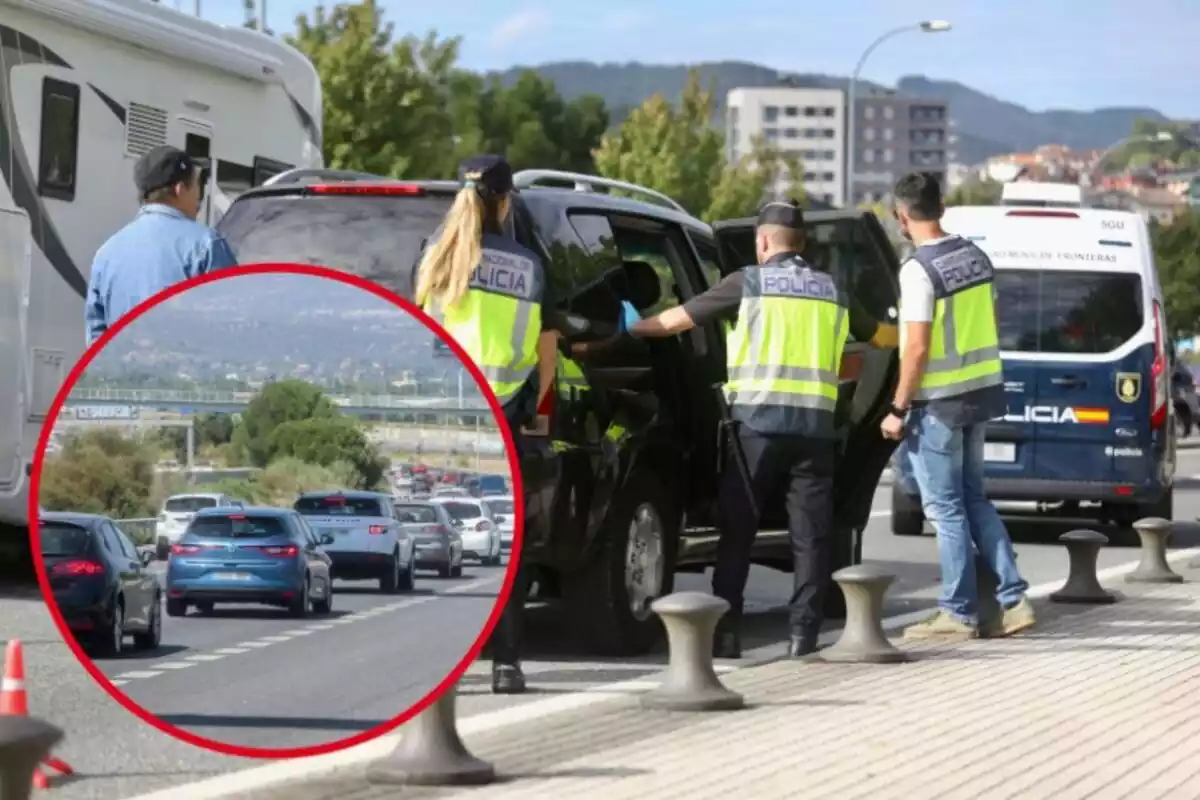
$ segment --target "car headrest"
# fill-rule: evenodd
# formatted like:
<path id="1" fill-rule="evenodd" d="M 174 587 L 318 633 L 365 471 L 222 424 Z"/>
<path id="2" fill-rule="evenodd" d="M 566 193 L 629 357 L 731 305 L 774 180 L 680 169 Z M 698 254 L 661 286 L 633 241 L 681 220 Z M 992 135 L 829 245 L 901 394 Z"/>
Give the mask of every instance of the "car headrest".
<path id="1" fill-rule="evenodd" d="M 642 261 L 625 261 L 623 265 L 626 287 L 628 294 L 626 298 L 639 312 L 654 307 L 661 299 L 661 287 L 658 274 L 649 263 Z"/>

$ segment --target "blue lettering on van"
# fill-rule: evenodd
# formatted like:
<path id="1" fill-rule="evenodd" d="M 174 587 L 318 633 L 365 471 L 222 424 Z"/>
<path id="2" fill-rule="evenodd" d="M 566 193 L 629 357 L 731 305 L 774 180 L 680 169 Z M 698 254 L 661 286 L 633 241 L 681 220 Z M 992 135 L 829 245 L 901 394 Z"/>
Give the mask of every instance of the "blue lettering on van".
<path id="1" fill-rule="evenodd" d="M 837 293 L 833 281 L 826 276 L 816 274 L 808 270 L 776 269 L 762 268 L 761 291 L 762 295 L 803 297 L 828 301 L 836 301 Z"/>
<path id="2" fill-rule="evenodd" d="M 965 247 L 932 259 L 931 265 L 940 278 L 948 294 L 960 291 L 992 280 L 993 274 L 992 267 L 987 257 L 975 247 Z"/>
<path id="3" fill-rule="evenodd" d="M 496 250 L 484 249 L 480 265 L 476 267 L 470 283 L 471 287 L 506 295 L 523 300 L 532 300 L 534 293 L 534 265 L 530 259 Z"/>

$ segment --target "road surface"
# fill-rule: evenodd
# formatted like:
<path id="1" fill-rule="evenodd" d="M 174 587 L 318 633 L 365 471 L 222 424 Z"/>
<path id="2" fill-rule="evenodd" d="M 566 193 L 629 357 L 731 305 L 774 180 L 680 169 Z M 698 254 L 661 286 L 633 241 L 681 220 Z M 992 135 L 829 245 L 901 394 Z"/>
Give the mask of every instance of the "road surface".
<path id="1" fill-rule="evenodd" d="M 116 800 L 253 767 L 257 762 L 200 751 L 141 723 L 94 685 L 60 640 L 37 596 L 0 599 L 0 635 L 24 639 L 32 712 L 65 728 L 67 738 L 59 751 L 82 775 L 43 795 L 50 800 Z M 463 717 L 539 701 L 648 674 L 661 668 L 663 653 L 620 662 L 588 659 L 560 644 L 564 638 L 553 609 L 530 609 L 531 656 L 526 665 L 533 691 L 520 697 L 491 696 L 487 688 L 487 663 L 477 663 L 463 683 L 458 712 Z M 916 539 L 893 537 L 886 516 L 891 490 L 885 485 L 876 495 L 872 521 L 864 535 L 865 560 L 886 567 L 898 574 L 884 613 L 891 616 L 932 606 L 938 591 L 938 569 L 933 536 Z M 790 591 L 791 576 L 754 567 L 748 592 L 747 658 L 778 655 L 786 629 L 786 617 L 779 605 Z M 1020 566 L 1031 584 L 1053 583 L 1065 578 L 1066 556 L 1053 537 L 1067 527 L 1061 525 L 1012 525 Z M 1200 512 L 1200 450 L 1194 447 L 1180 451 L 1179 473 L 1182 477 L 1176 491 L 1175 519 L 1182 523 L 1171 545 L 1178 548 L 1200 546 L 1200 529 L 1192 522 Z M 1136 549 L 1112 547 L 1101 553 L 1102 567 L 1136 560 Z M 708 589 L 706 576 L 679 575 L 677 588 Z M 345 636 L 362 624 L 361 631 L 374 630 L 387 618 L 382 612 L 376 617 L 346 625 Z M 363 670 L 334 685 L 337 691 L 350 691 L 351 682 L 362 678 Z M 304 638 L 334 645 L 336 640 L 315 637 L 344 634 L 330 629 Z M 274 658 L 271 645 L 260 656 L 236 655 L 227 662 L 232 667 L 241 658 Z M 289 663 L 288 680 L 306 665 Z M 202 675 L 203 666 L 181 670 L 187 675 Z M 280 623 L 280 631 L 297 627 L 289 621 Z M 326 647 L 324 657 L 338 657 Z M 121 688 L 137 692 L 132 682 Z"/>

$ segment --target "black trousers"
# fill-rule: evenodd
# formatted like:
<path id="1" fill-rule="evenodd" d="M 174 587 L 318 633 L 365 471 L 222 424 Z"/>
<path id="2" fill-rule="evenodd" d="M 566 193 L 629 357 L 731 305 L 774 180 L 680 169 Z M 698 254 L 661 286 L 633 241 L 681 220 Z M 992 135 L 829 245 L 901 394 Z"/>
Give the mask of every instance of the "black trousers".
<path id="1" fill-rule="evenodd" d="M 530 585 L 522 558 L 517 558 L 515 565 L 509 567 L 514 573 L 511 592 L 487 644 L 493 663 L 513 665 L 519 663 L 524 639 L 524 608 L 526 604 Z M 518 463 L 521 463 L 526 444 L 520 430 L 529 416 L 516 409 L 505 408 L 511 430 Z M 527 490 L 523 494 L 527 513 L 531 494 Z M 512 405 L 519 407 L 519 402 Z"/>
<path id="2" fill-rule="evenodd" d="M 833 518 L 833 480 L 836 457 L 836 442 L 793 436 L 763 436 L 743 429 L 739 436 L 746 459 L 755 506 L 747 503 L 746 484 L 730 453 L 720 481 L 719 502 L 722 526 L 713 578 L 713 593 L 731 603 L 730 617 L 740 617 L 749 570 L 752 547 L 760 522 L 753 513 L 754 506 L 761 510 L 785 488 L 789 533 L 795 571 L 793 592 L 789 602 L 791 628 L 797 634 L 817 632 L 822 622 L 825 597 L 830 583 Z"/>

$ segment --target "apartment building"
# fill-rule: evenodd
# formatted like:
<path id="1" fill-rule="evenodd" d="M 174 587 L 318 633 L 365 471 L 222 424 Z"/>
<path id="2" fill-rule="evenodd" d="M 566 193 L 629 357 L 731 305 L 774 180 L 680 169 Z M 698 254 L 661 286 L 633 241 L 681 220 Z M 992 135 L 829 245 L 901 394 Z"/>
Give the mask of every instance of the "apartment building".
<path id="1" fill-rule="evenodd" d="M 803 184 L 807 194 L 815 200 L 836 206 L 844 205 L 845 165 L 845 103 L 843 91 L 838 90 L 782 87 L 740 88 L 728 92 L 726 108 L 726 146 L 731 159 L 749 154 L 755 137 L 760 136 L 779 149 L 799 154 L 804 166 Z"/>
<path id="2" fill-rule="evenodd" d="M 933 173 L 945 184 L 948 168 L 952 158 L 949 113 L 945 102 L 903 96 L 890 91 L 873 91 L 865 89 L 855 98 L 855 132 L 852 204 L 875 202 L 887 198 L 895 181 L 904 173 L 917 170 Z"/>

